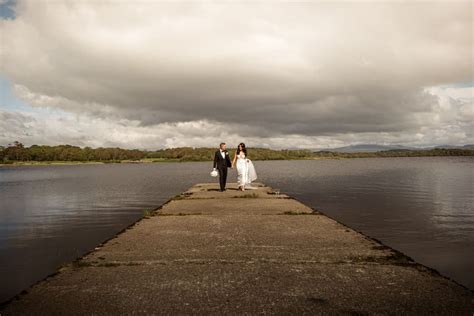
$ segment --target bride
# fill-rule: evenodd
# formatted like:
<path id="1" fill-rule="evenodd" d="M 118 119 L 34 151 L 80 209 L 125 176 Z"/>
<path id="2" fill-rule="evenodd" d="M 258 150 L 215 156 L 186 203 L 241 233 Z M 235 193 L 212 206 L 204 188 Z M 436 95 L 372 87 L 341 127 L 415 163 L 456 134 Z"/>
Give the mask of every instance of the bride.
<path id="1" fill-rule="evenodd" d="M 257 175 L 253 164 L 251 160 L 247 158 L 247 150 L 244 143 L 240 143 L 236 151 L 234 158 L 232 162 L 232 169 L 235 165 L 237 166 L 238 180 L 239 190 L 245 191 L 245 186 L 251 187 L 251 182 L 257 179 Z"/>

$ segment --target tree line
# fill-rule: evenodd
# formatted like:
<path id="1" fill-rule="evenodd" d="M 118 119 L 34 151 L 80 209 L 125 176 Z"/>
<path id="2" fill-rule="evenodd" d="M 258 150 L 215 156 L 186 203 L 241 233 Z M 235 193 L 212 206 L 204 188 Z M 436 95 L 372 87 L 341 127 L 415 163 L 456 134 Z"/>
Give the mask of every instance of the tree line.
<path id="1" fill-rule="evenodd" d="M 50 146 L 44 145 L 33 145 L 29 147 L 25 147 L 22 143 L 16 141 L 5 147 L 0 147 L 0 160 L 4 163 L 19 161 L 79 161 L 83 162 L 90 161 L 110 161 L 133 160 L 138 160 L 145 157 L 146 153 L 137 149 L 131 150 L 116 148 L 94 148 L 88 147 L 82 148 L 77 146 L 67 145 Z"/>
<path id="2" fill-rule="evenodd" d="M 41 162 L 63 161 L 92 162 L 106 162 L 137 161 L 145 159 L 153 161 L 208 161 L 213 159 L 216 148 L 200 148 L 184 147 L 164 149 L 153 151 L 103 147 L 96 148 L 67 145 L 48 146 L 44 145 L 33 145 L 27 148 L 21 143 L 16 141 L 6 146 L 0 146 L 0 163 L 6 164 L 10 163 L 34 161 Z M 429 150 L 391 150 L 375 152 L 359 152 L 355 153 L 324 151 L 313 152 L 309 150 L 276 150 L 261 148 L 248 148 L 248 156 L 253 160 L 282 160 L 328 158 L 357 158 L 380 157 L 409 157 L 432 156 L 474 156 L 474 150 L 468 149 L 446 148 L 437 148 Z M 230 149 L 232 157 L 235 149 Z"/>
<path id="3" fill-rule="evenodd" d="M 22 143 L 16 141 L 6 146 L 0 146 L 0 162 L 5 163 L 36 161 L 69 161 L 88 162 L 92 161 L 107 162 L 117 162 L 125 160 L 138 160 L 147 159 L 159 161 L 167 160 L 172 161 L 207 161 L 213 159 L 216 148 L 200 148 L 184 147 L 156 150 L 158 151 L 148 151 L 135 149 L 109 148 L 105 148 L 101 147 L 97 148 L 86 147 L 82 148 L 77 146 L 67 145 L 47 146 L 49 145 L 33 145 L 29 147 L 25 147 Z M 308 150 L 276 150 L 257 148 L 249 148 L 250 158 L 257 160 L 275 160 L 308 158 L 312 157 L 312 152 Z M 232 155 L 233 150 L 230 150 Z"/>

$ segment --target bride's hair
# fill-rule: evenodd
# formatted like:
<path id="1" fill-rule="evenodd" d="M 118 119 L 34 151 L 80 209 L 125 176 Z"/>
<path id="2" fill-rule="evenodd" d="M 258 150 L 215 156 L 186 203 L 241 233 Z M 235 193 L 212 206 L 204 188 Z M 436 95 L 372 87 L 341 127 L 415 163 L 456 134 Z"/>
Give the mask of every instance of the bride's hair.
<path id="1" fill-rule="evenodd" d="M 237 155 L 241 154 L 240 153 L 240 147 L 242 147 L 242 150 L 247 157 L 247 150 L 244 143 L 240 143 L 237 148 Z"/>

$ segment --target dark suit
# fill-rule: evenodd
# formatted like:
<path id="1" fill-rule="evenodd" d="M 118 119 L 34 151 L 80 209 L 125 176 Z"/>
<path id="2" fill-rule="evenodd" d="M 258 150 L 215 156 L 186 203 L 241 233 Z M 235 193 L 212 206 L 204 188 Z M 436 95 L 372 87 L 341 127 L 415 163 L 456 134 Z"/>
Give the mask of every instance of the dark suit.
<path id="1" fill-rule="evenodd" d="M 222 157 L 220 150 L 216 150 L 213 164 L 213 168 L 215 168 L 218 170 L 219 174 L 220 189 L 224 191 L 226 183 L 227 175 L 227 168 L 230 168 L 232 165 L 229 155 L 226 149 L 225 154 L 225 158 Z"/>

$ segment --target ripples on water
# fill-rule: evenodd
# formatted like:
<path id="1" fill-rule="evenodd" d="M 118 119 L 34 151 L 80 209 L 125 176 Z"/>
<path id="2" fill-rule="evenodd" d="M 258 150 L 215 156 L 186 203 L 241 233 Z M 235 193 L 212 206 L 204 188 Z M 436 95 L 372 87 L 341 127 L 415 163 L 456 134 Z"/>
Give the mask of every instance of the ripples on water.
<path id="1" fill-rule="evenodd" d="M 199 180 L 208 180 L 203 163 L 193 164 L 122 164 L 54 166 L 33 166 L 0 168 L 0 301 L 4 300 L 53 272 L 60 265 L 75 259 L 118 232 L 141 217 L 145 210 L 154 209 L 176 194 L 184 190 Z"/>
<path id="2" fill-rule="evenodd" d="M 472 269 L 474 265 L 474 223 L 473 157 L 435 157 L 431 158 L 399 158 L 304 161 L 255 161 L 260 181 L 286 192 L 311 206 L 356 229 L 374 237 L 468 286 L 474 288 Z M 0 291 L 0 301 L 4 300 L 53 272 L 60 265 L 80 256 L 141 217 L 144 211 L 156 208 L 169 198 L 196 183 L 214 181 L 208 176 L 212 163 L 157 163 L 153 164 L 123 164 L 13 167 L 0 168 L 0 277 L 2 284 Z M 230 181 L 236 177 L 235 171 L 230 171 Z"/>
<path id="3" fill-rule="evenodd" d="M 474 173 L 474 157 L 429 157 L 425 158 L 395 158 L 306 161 L 297 162 L 291 161 L 275 164 L 268 162 L 258 169 L 269 175 L 267 183 L 282 189 L 306 203 L 355 229 L 380 240 L 390 246 L 402 251 L 416 260 L 433 268 L 467 286 L 474 290 L 474 250 L 474 189 L 473 185 Z"/>

